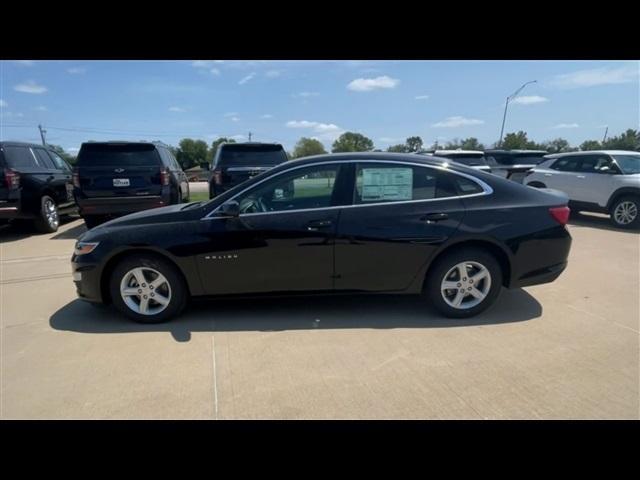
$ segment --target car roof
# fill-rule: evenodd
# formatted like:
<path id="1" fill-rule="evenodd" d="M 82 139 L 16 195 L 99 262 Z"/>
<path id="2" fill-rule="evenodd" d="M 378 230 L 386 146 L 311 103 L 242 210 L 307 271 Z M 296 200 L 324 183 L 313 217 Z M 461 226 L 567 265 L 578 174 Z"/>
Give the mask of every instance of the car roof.
<path id="1" fill-rule="evenodd" d="M 459 149 L 455 150 L 437 150 L 433 153 L 434 155 L 443 154 L 475 154 L 484 155 L 484 151 L 474 150 L 466 150 Z"/>
<path id="2" fill-rule="evenodd" d="M 282 144 L 274 142 L 224 142 L 219 145 L 222 146 L 255 146 L 257 147 L 266 145 L 271 146 L 277 146 L 282 148 Z"/>
<path id="3" fill-rule="evenodd" d="M 111 145 L 118 144 L 116 145 L 125 144 L 144 144 L 168 147 L 168 145 L 163 142 L 159 141 L 150 141 L 142 140 L 138 141 L 122 140 L 97 141 L 96 141 L 91 140 L 82 143 L 82 145 L 86 144 L 97 145 Z"/>
<path id="4" fill-rule="evenodd" d="M 21 146 L 34 147 L 45 148 L 50 149 L 51 147 L 47 145 L 38 144 L 36 143 L 17 141 L 0 141 L 0 146 L 6 146 L 4 145 L 13 146 Z"/>
<path id="5" fill-rule="evenodd" d="M 417 155 L 409 153 L 373 152 L 346 152 L 344 153 L 333 153 L 317 155 L 291 160 L 280 165 L 279 167 L 295 164 L 301 165 L 316 163 L 322 161 L 339 161 L 358 160 L 362 161 L 373 160 L 403 161 L 407 162 L 439 167 L 455 164 L 451 159 L 428 155 Z M 476 171 L 465 166 L 461 167 L 466 171 Z"/>
<path id="6" fill-rule="evenodd" d="M 486 152 L 484 153 L 504 153 L 525 154 L 542 153 L 547 154 L 548 152 L 544 150 L 538 150 L 516 149 L 512 150 L 498 149 L 489 149 L 484 151 Z"/>
<path id="7" fill-rule="evenodd" d="M 640 155 L 640 152 L 635 151 L 613 150 L 585 150 L 587 151 L 566 152 L 562 153 L 558 153 L 545 156 L 547 158 L 556 158 L 568 156 L 578 155 L 593 154 L 616 155 L 630 155 L 628 154 Z"/>

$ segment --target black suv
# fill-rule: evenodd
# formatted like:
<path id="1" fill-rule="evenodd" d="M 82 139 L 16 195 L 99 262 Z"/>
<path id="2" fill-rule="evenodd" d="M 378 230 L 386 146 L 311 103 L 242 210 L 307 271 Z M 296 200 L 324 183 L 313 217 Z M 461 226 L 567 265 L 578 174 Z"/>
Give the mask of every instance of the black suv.
<path id="1" fill-rule="evenodd" d="M 4 141 L 0 143 L 0 223 L 15 219 L 29 219 L 37 230 L 44 233 L 57 231 L 59 224 L 59 216 L 75 212 L 76 208 L 73 195 L 71 168 L 60 156 L 48 147 L 29 143 Z"/>
<path id="2" fill-rule="evenodd" d="M 186 175 L 167 146 L 159 142 L 117 142 L 88 142 L 81 145 L 73 175 L 74 195 L 79 208 L 79 212 L 85 221 L 87 228 L 91 228 L 109 219 L 137 211 L 189 201 L 189 185 Z"/>
<path id="3" fill-rule="evenodd" d="M 209 197 L 213 198 L 223 192 L 251 178 L 288 160 L 287 154 L 281 144 L 250 142 L 245 143 L 223 143 L 218 148 L 213 163 L 213 170 L 209 182 Z"/>
<path id="4" fill-rule="evenodd" d="M 485 151 L 485 156 L 492 166 L 492 172 L 519 183 L 522 183 L 526 173 L 536 165 L 543 161 L 548 152 L 543 150 L 507 150 L 494 149 Z"/>

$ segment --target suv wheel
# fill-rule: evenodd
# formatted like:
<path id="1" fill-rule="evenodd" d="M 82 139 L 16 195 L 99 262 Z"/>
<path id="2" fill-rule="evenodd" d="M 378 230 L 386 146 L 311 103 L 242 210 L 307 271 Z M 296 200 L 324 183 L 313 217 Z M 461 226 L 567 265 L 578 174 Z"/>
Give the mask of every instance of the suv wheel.
<path id="1" fill-rule="evenodd" d="M 457 318 L 465 318 L 473 316 L 483 311 L 493 304 L 499 294 L 502 284 L 502 273 L 500 265 L 492 255 L 478 248 L 464 248 L 449 253 L 438 259 L 430 269 L 427 276 L 424 293 L 434 307 L 441 313 L 448 317 Z"/>
<path id="2" fill-rule="evenodd" d="M 111 275 L 109 289 L 114 306 L 121 312 L 138 323 L 161 323 L 180 313 L 186 303 L 188 292 L 182 277 L 173 265 L 159 257 L 151 255 L 135 255 L 124 259 L 116 267 Z"/>
<path id="3" fill-rule="evenodd" d="M 35 219 L 34 224 L 35 228 L 40 232 L 45 233 L 52 233 L 57 231 L 59 226 L 59 214 L 54 200 L 50 197 L 45 195 L 41 199 L 40 211 L 38 217 Z"/>
<path id="4" fill-rule="evenodd" d="M 637 228 L 640 224 L 640 198 L 632 196 L 623 196 L 614 202 L 610 209 L 610 217 L 613 225 L 620 228 Z"/>

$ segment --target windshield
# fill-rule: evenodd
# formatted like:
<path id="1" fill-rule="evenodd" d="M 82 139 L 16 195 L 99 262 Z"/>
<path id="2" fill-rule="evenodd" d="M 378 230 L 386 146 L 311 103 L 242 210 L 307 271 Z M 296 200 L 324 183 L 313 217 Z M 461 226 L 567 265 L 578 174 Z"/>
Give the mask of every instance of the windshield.
<path id="1" fill-rule="evenodd" d="M 154 166 L 160 164 L 160 158 L 154 145 L 148 144 L 83 144 L 79 153 L 77 164 L 79 166 Z"/>
<path id="2" fill-rule="evenodd" d="M 267 145 L 258 147 L 252 146 L 234 145 L 223 147 L 217 164 L 219 166 L 275 166 L 287 160 L 286 156 L 282 147 L 278 145 Z"/>
<path id="3" fill-rule="evenodd" d="M 614 158 L 624 174 L 640 174 L 640 154 L 636 155 L 613 155 Z"/>

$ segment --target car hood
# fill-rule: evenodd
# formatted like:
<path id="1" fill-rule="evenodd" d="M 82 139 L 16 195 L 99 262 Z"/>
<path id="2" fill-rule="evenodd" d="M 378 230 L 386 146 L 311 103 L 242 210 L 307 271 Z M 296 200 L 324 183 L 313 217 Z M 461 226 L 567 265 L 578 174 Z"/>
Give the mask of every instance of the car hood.
<path id="1" fill-rule="evenodd" d="M 201 206 L 194 206 L 188 207 L 189 204 L 177 204 L 163 207 L 140 211 L 108 221 L 91 230 L 107 229 L 118 227 L 144 225 L 185 221 L 191 220 L 195 218 L 201 218 L 203 215 Z"/>

